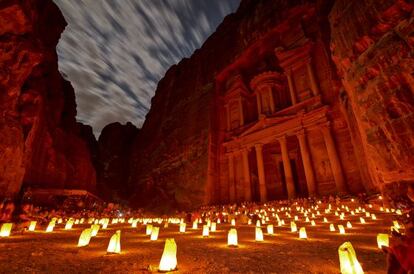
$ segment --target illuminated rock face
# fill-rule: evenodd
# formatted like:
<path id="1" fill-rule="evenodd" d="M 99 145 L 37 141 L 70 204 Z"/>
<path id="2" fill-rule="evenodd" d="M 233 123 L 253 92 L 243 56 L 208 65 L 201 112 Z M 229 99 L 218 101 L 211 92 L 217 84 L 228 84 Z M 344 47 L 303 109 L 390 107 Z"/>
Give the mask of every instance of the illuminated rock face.
<path id="1" fill-rule="evenodd" d="M 413 114 L 414 106 L 414 80 L 413 76 L 414 66 L 412 51 L 414 43 L 414 24 L 412 20 L 413 4 L 408 1 L 389 1 L 336 1 L 330 14 L 332 58 L 336 65 L 344 88 L 341 94 L 341 101 L 346 111 L 354 137 L 360 143 L 357 147 L 358 153 L 364 157 L 367 174 L 379 189 L 395 188 L 395 183 L 414 182 L 414 118 Z"/>
<path id="2" fill-rule="evenodd" d="M 74 93 L 70 83 L 64 80 L 60 74 L 57 65 L 56 44 L 66 24 L 60 10 L 50 1 L 15 1 L 11 0 L 0 4 L 0 124 L 0 192 L 2 196 L 14 196 L 20 189 L 22 185 L 27 186 L 59 188 L 78 188 L 91 190 L 95 188 L 95 171 L 91 161 L 89 149 L 84 139 L 92 131 L 85 126 L 75 122 L 76 108 Z"/>
<path id="3" fill-rule="evenodd" d="M 259 201 L 306 196 L 381 190 L 386 182 L 413 181 L 413 124 L 412 57 L 408 57 L 412 39 L 412 27 L 406 20 L 413 8 L 404 1 L 311 1 L 246 1 L 242 2 L 236 14 L 228 16 L 201 49 L 169 70 L 159 84 L 149 113 L 134 147 L 130 184 L 136 191 L 132 201 L 141 204 L 169 201 L 172 206 L 197 206 L 201 204 L 250 200 Z"/>

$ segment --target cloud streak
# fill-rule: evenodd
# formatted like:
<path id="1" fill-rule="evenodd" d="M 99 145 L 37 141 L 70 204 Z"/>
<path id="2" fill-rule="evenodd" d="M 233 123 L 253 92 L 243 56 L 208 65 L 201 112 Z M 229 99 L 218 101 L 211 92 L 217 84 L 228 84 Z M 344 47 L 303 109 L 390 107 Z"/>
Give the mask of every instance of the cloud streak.
<path id="1" fill-rule="evenodd" d="M 74 1 L 62 0 L 54 0 L 65 16 L 68 25 L 58 45 L 59 68 L 74 85 L 77 103 L 78 120 L 93 126 L 96 136 L 106 124 L 117 121 L 121 122 L 132 121 L 136 126 L 141 126 L 150 107 L 150 102 L 157 84 L 169 67 L 185 57 L 189 57 L 206 39 L 216 28 L 226 15 L 234 11 L 239 6 L 239 0 L 78 0 Z"/>

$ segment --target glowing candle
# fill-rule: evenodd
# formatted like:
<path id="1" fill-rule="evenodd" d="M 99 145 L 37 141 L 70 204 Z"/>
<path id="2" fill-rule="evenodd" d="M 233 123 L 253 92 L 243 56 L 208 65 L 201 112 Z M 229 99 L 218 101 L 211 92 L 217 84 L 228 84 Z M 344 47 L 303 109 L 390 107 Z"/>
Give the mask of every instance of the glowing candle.
<path id="1" fill-rule="evenodd" d="M 92 229 L 90 228 L 86 229 L 84 229 L 81 234 L 79 238 L 78 244 L 78 248 L 79 247 L 87 246 L 89 243 L 92 236 Z"/>
<path id="2" fill-rule="evenodd" d="M 121 231 L 119 230 L 117 230 L 115 234 L 113 234 L 108 245 L 107 252 L 110 253 L 117 253 L 117 254 L 121 253 L 121 246 L 120 241 Z"/>
<path id="3" fill-rule="evenodd" d="M 316 224 L 314 220 L 312 220 L 311 223 L 312 226 L 315 226 Z"/>
<path id="4" fill-rule="evenodd" d="M 173 238 L 169 239 L 166 239 L 164 250 L 160 261 L 159 267 L 159 271 L 172 271 L 176 269 L 177 267 L 177 257 L 176 259 L 177 248 L 176 244 Z"/>
<path id="5" fill-rule="evenodd" d="M 399 222 L 396 220 L 393 221 L 393 226 L 397 228 L 398 229 L 400 229 L 401 228 Z"/>
<path id="6" fill-rule="evenodd" d="M 136 228 L 137 226 L 138 220 L 132 220 L 131 225 L 132 228 Z"/>
<path id="7" fill-rule="evenodd" d="M 55 221 L 53 220 L 52 219 L 49 223 L 47 228 L 46 231 L 48 233 L 53 231 L 55 225 Z"/>
<path id="8" fill-rule="evenodd" d="M 9 237 L 10 235 L 13 224 L 14 223 L 3 223 L 0 230 L 0 237 Z"/>
<path id="9" fill-rule="evenodd" d="M 384 246 L 388 247 L 389 245 L 389 236 L 388 234 L 384 234 L 381 233 L 377 234 L 377 244 L 379 249 L 381 249 L 382 246 Z"/>
<path id="10" fill-rule="evenodd" d="M 228 239 L 227 243 L 229 247 L 230 246 L 237 247 L 238 243 L 237 230 L 235 228 L 231 228 L 228 233 Z"/>
<path id="11" fill-rule="evenodd" d="M 255 234 L 255 240 L 258 241 L 263 241 L 263 233 L 261 228 L 260 227 L 256 227 Z"/>
<path id="12" fill-rule="evenodd" d="M 305 222 L 310 222 L 309 218 L 307 216 Z"/>
<path id="13" fill-rule="evenodd" d="M 220 224 L 221 223 L 221 219 L 219 217 L 217 220 L 217 224 Z"/>
<path id="14" fill-rule="evenodd" d="M 365 221 L 363 217 L 360 217 L 360 222 L 361 224 L 365 224 Z"/>
<path id="15" fill-rule="evenodd" d="M 66 230 L 70 230 L 72 227 L 74 223 L 74 220 L 71 218 L 66 222 L 65 227 L 64 229 Z"/>
<path id="16" fill-rule="evenodd" d="M 267 225 L 267 233 L 271 235 L 275 234 L 274 233 L 274 228 L 272 224 L 268 224 L 270 225 Z"/>
<path id="17" fill-rule="evenodd" d="M 328 221 L 326 217 L 324 217 L 323 220 L 324 223 L 327 223 Z"/>
<path id="18" fill-rule="evenodd" d="M 257 220 L 256 225 L 256 227 L 260 227 L 261 225 L 261 224 L 260 220 Z"/>
<path id="19" fill-rule="evenodd" d="M 345 242 L 339 247 L 338 251 L 340 263 L 340 272 L 343 274 L 362 274 L 364 273 L 360 264 L 357 259 L 355 251 L 351 243 L 349 242 Z"/>
<path id="20" fill-rule="evenodd" d="M 152 241 L 156 241 L 158 239 L 159 231 L 159 227 L 153 227 L 151 231 L 151 233 L 150 240 Z"/>
<path id="21" fill-rule="evenodd" d="M 180 233 L 185 233 L 186 227 L 186 223 L 180 223 L 179 230 Z"/>
<path id="22" fill-rule="evenodd" d="M 100 228 L 100 225 L 98 224 L 93 224 L 92 226 L 91 224 L 92 233 L 91 231 L 91 236 L 93 237 L 97 236 L 98 232 Z"/>
<path id="23" fill-rule="evenodd" d="M 345 234 L 345 230 L 343 225 L 338 225 L 339 233 L 341 234 Z"/>
<path id="24" fill-rule="evenodd" d="M 236 224 L 235 219 L 232 219 L 231 222 L 231 226 L 235 226 Z"/>
<path id="25" fill-rule="evenodd" d="M 372 220 L 376 220 L 376 215 L 374 214 L 371 215 Z"/>
<path id="26" fill-rule="evenodd" d="M 36 228 L 37 221 L 31 221 L 28 228 L 29 231 L 35 231 L 35 226 Z"/>
<path id="27" fill-rule="evenodd" d="M 352 225 L 350 221 L 348 221 L 346 225 L 348 229 L 349 228 L 352 228 Z"/>
<path id="28" fill-rule="evenodd" d="M 290 224 L 291 224 L 291 232 L 297 232 L 297 224 L 296 226 L 295 222 L 292 221 Z"/>
<path id="29" fill-rule="evenodd" d="M 109 222 L 109 218 L 104 218 L 102 222 L 102 229 L 107 229 Z"/>
<path id="30" fill-rule="evenodd" d="M 153 227 L 152 224 L 147 224 L 146 227 L 146 235 L 151 235 Z"/>
<path id="31" fill-rule="evenodd" d="M 202 234 L 203 237 L 209 237 L 209 227 L 207 225 L 203 225 L 203 229 Z"/>
<path id="32" fill-rule="evenodd" d="M 307 239 L 307 235 L 305 227 L 301 227 L 299 231 L 299 238 L 302 239 Z"/>
<path id="33" fill-rule="evenodd" d="M 197 229 L 198 227 L 198 222 L 196 221 L 194 221 L 192 227 L 192 229 Z"/>
<path id="34" fill-rule="evenodd" d="M 217 223 L 213 222 L 212 221 L 210 229 L 212 233 L 213 232 L 216 232 L 216 224 Z"/>
<path id="35" fill-rule="evenodd" d="M 330 231 L 332 232 L 336 230 L 334 224 L 330 224 Z"/>

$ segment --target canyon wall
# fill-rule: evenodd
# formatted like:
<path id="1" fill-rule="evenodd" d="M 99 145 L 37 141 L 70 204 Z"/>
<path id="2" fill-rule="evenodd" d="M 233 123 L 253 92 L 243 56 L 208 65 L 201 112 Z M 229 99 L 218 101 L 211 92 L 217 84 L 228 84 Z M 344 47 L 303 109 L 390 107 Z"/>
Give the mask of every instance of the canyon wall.
<path id="1" fill-rule="evenodd" d="M 63 79 L 58 70 L 56 46 L 66 23 L 60 11 L 52 1 L 34 0 L 19 1 L 15 0 L 0 1 L 0 190 L 0 196 L 15 197 L 23 186 L 29 187 L 83 189 L 94 190 L 96 182 L 95 168 L 93 167 L 88 143 L 93 138 L 91 128 L 76 122 L 76 107 L 74 91 L 69 82 Z"/>
<path id="2" fill-rule="evenodd" d="M 386 192 L 395 188 L 403 187 L 405 183 L 414 181 L 414 63 L 413 55 L 414 33 L 413 1 L 389 0 L 381 1 L 371 0 L 361 1 L 337 0 L 330 14 L 332 58 L 336 65 L 344 87 L 341 97 L 350 125 L 358 143 L 356 148 L 365 160 L 371 179 L 378 188 Z"/>

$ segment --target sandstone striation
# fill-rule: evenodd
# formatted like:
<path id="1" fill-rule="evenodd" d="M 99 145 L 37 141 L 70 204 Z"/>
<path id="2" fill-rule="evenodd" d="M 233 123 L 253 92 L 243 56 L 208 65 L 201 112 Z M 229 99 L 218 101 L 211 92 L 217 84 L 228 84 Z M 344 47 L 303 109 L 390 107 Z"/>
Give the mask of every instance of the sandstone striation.
<path id="1" fill-rule="evenodd" d="M 66 23 L 60 11 L 52 1 L 29 0 L 25 1 L 9 0 L 0 2 L 0 190 L 1 196 L 15 197 L 23 186 L 45 188 L 65 188 L 94 190 L 96 181 L 95 169 L 92 164 L 90 151 L 86 141 L 89 137 L 80 133 L 85 131 L 84 126 L 75 122 L 76 106 L 74 92 L 70 83 L 63 79 L 58 70 L 56 46 Z"/>

